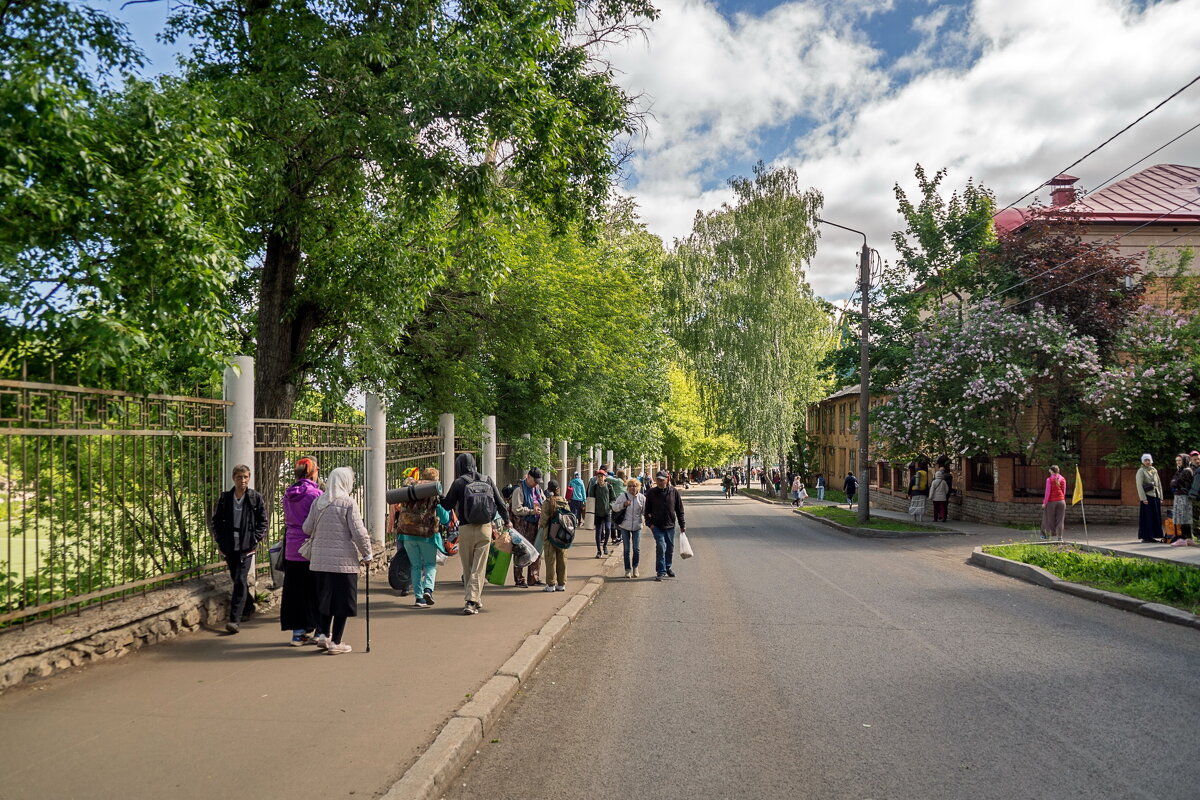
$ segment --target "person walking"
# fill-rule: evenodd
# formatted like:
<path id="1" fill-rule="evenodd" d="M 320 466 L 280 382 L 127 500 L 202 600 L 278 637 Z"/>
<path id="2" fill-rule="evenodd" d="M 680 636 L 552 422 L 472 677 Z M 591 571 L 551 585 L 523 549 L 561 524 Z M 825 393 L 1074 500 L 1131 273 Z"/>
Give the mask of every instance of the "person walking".
<path id="1" fill-rule="evenodd" d="M 317 599 L 316 579 L 310 568 L 310 561 L 299 553 L 300 547 L 308 537 L 303 530 L 303 525 L 315 500 L 321 495 L 318 465 L 313 459 L 306 457 L 296 461 L 294 467 L 295 482 L 285 491 L 283 502 L 285 525 L 284 557 L 285 575 L 280 608 L 280 624 L 282 630 L 292 630 L 290 645 L 299 646 L 312 642 L 319 623 Z"/>
<path id="2" fill-rule="evenodd" d="M 567 491 L 567 499 L 569 503 L 571 513 L 574 515 L 577 521 L 582 521 L 584 517 L 587 492 L 587 488 L 582 481 L 580 472 L 576 471 L 572 479 L 568 484 Z"/>
<path id="3" fill-rule="evenodd" d="M 552 479 L 547 482 L 545 499 L 541 506 L 538 535 L 543 542 L 543 553 L 546 566 L 546 584 L 543 592 L 565 591 L 566 569 L 566 549 L 558 547 L 551 539 L 549 535 L 550 524 L 560 511 L 569 510 L 567 501 L 561 496 L 558 482 Z"/>
<path id="4" fill-rule="evenodd" d="M 1171 542 L 1192 539 L 1193 505 L 1188 493 L 1195 476 L 1190 464 L 1188 455 L 1180 453 L 1175 457 L 1176 471 L 1172 479 L 1170 486 L 1173 498 L 1172 519 L 1175 524 L 1176 530 Z"/>
<path id="5" fill-rule="evenodd" d="M 314 501 L 303 525 L 303 531 L 312 538 L 310 568 L 316 575 L 319 619 L 317 645 L 332 655 L 352 652 L 352 646 L 342 640 L 348 618 L 357 616 L 357 591 L 360 562 L 368 563 L 374 558 L 371 543 L 357 504 L 351 496 L 354 484 L 354 471 L 349 467 L 338 467 L 330 473 L 325 491 Z"/>
<path id="6" fill-rule="evenodd" d="M 641 494 L 641 482 L 632 478 L 626 481 L 625 490 L 613 503 L 612 512 L 615 516 L 624 515 L 617 525 L 622 539 L 625 574 L 626 579 L 639 577 L 640 549 L 640 533 L 643 523 L 645 504 L 645 495 Z"/>
<path id="7" fill-rule="evenodd" d="M 950 493 L 950 486 L 944 469 L 938 469 L 929 487 L 930 499 L 933 505 L 933 522 L 945 522 L 947 518 L 948 504 Z"/>
<path id="8" fill-rule="evenodd" d="M 673 560 L 675 529 L 677 524 L 681 533 L 686 531 L 683 503 L 680 495 L 676 489 L 669 484 L 669 475 L 664 471 L 659 471 L 656 475 L 656 485 L 647 491 L 644 508 L 644 517 L 655 539 L 656 551 L 656 581 L 661 581 L 667 577 L 676 577 L 673 571 Z"/>
<path id="9" fill-rule="evenodd" d="M 447 493 L 439 502 L 443 508 L 456 511 L 459 521 L 459 552 L 464 580 L 464 615 L 478 614 L 482 609 L 482 594 L 491 539 L 492 521 L 497 513 L 507 525 L 510 519 L 508 507 L 490 476 L 479 473 L 473 454 L 461 453 L 456 457 L 455 468 L 456 477 Z"/>
<path id="10" fill-rule="evenodd" d="M 510 510 L 514 528 L 532 544 L 536 541 L 538 523 L 542 510 L 545 494 L 539 484 L 543 476 L 539 468 L 532 467 L 526 474 L 521 482 L 515 488 L 510 497 Z M 541 561 L 540 556 L 525 567 L 519 566 L 513 558 L 513 574 L 516 587 L 521 588 L 544 585 L 540 578 L 540 565 Z"/>
<path id="11" fill-rule="evenodd" d="M 1049 475 L 1046 480 L 1043 504 L 1043 514 L 1041 526 L 1041 539 L 1056 538 L 1061 540 L 1063 536 L 1066 506 L 1065 498 L 1067 485 L 1065 477 L 1061 474 L 1059 466 L 1053 464 L 1049 469 Z"/>
<path id="12" fill-rule="evenodd" d="M 1141 465 L 1135 477 L 1135 481 L 1140 503 L 1138 538 L 1140 542 L 1159 542 L 1163 539 L 1161 505 L 1162 491 L 1161 482 L 1157 469 L 1154 468 L 1151 453 L 1142 454 Z"/>
<path id="13" fill-rule="evenodd" d="M 858 478 L 851 472 L 847 472 L 843 485 L 843 490 L 848 502 L 848 510 L 855 504 L 858 491 Z"/>
<path id="14" fill-rule="evenodd" d="M 450 512 L 443 508 L 439 502 L 442 492 L 439 469 L 429 467 L 422 473 L 420 482 L 413 478 L 406 479 L 403 486 L 430 482 L 438 484 L 435 496 L 409 504 L 411 510 L 427 521 L 428 528 L 435 528 L 433 536 L 413 535 L 400 533 L 397 529 L 403 508 L 397 504 L 390 518 L 389 532 L 398 534 L 397 544 L 407 553 L 410 564 L 410 580 L 415 598 L 414 609 L 426 609 L 435 605 L 434 594 L 436 583 L 437 559 L 439 552 L 443 552 L 440 530 L 445 528 L 450 522 Z"/>
<path id="15" fill-rule="evenodd" d="M 602 468 L 597 472 L 596 481 L 589 489 L 588 496 L 594 498 L 594 525 L 596 550 L 596 558 L 601 558 L 609 553 L 609 542 L 611 522 L 611 507 L 614 497 L 614 487 L 610 487 L 606 471 Z"/>
<path id="16" fill-rule="evenodd" d="M 908 513 L 912 516 L 915 522 L 923 522 L 929 493 L 929 476 L 927 463 L 921 462 L 916 464 L 911 474 L 908 490 L 910 502 Z"/>
<path id="17" fill-rule="evenodd" d="M 824 499 L 826 484 L 826 479 L 822 473 L 818 473 L 815 478 L 815 486 L 818 500 L 823 501 Z"/>
<path id="18" fill-rule="evenodd" d="M 792 501 L 792 505 L 796 507 L 800 505 L 800 493 L 804 488 L 803 483 L 799 474 L 796 474 L 791 481 L 790 492 L 790 497 Z"/>
<path id="19" fill-rule="evenodd" d="M 225 560 L 232 579 L 232 589 L 226 630 L 233 635 L 239 632 L 241 620 L 255 611 L 255 600 L 249 589 L 249 575 L 254 563 L 255 550 L 267 533 L 268 521 L 265 503 L 261 495 L 249 487 L 251 476 L 250 466 L 239 464 L 232 469 L 233 488 L 220 494 L 209 523 L 210 530 Z"/>

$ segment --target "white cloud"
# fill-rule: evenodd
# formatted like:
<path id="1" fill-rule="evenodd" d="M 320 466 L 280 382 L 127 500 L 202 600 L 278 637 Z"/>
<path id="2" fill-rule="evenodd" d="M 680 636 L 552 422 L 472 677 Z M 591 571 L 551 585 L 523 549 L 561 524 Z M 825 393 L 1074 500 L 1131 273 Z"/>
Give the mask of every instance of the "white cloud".
<path id="1" fill-rule="evenodd" d="M 887 72 L 844 8 L 832 20 L 826 3 L 788 3 L 761 17 L 737 16 L 731 23 L 705 3 L 668 0 L 650 34 L 649 46 L 618 53 L 623 85 L 653 97 L 655 118 L 634 165 L 639 180 L 634 189 L 651 229 L 668 239 L 687 234 L 696 208 L 711 209 L 727 196 L 711 187 L 712 178 L 727 176 L 721 165 L 755 160 L 764 131 L 789 119 L 815 119 L 817 127 L 801 136 L 778 161 L 797 167 L 802 181 L 824 192 L 826 218 L 867 231 L 872 245 L 891 261 L 890 234 L 900 226 L 892 187 L 896 182 L 913 192 L 912 166 L 950 167 L 947 188 L 960 187 L 971 176 L 995 191 L 1002 205 L 1037 186 L 1195 76 L 1193 53 L 1200 52 L 1200 7 L 1190 0 L 1165 0 L 1141 10 L 1128 0 L 975 0 L 967 27 L 940 18 L 938 10 L 913 24 L 929 38 Z M 1192 125 L 1200 115 L 1199 84 L 1072 171 L 1088 189 Z M 809 277 L 818 294 L 841 297 L 850 291 L 859 238 L 827 228 Z M 1200 134 L 1193 134 L 1145 163 L 1200 163 Z M 947 37 L 960 37 L 954 48 L 979 54 L 967 67 L 949 68 L 935 56 Z M 895 88 L 905 70 L 916 70 L 908 83 Z M 859 6 L 862 14 L 879 10 L 879 3 Z"/>

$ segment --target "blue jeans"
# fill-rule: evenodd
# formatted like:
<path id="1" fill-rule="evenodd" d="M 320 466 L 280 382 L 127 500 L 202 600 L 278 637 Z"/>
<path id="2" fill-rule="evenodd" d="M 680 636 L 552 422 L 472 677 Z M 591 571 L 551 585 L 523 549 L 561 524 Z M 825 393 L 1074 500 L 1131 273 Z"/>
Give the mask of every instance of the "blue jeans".
<path id="1" fill-rule="evenodd" d="M 825 488 L 824 486 L 817 486 L 817 492 L 818 500 L 824 500 Z"/>
<path id="2" fill-rule="evenodd" d="M 674 527 L 664 529 L 653 525 L 651 529 L 655 539 L 656 549 L 656 575 L 665 576 L 672 568 L 672 563 L 675 531 Z"/>
<path id="3" fill-rule="evenodd" d="M 624 567 L 626 571 L 639 567 L 640 557 L 640 529 L 632 531 L 623 529 L 620 529 L 623 546 Z M 632 551 L 632 565 L 631 562 L 631 549 Z"/>
<path id="4" fill-rule="evenodd" d="M 436 561 L 437 547 L 432 537 L 427 539 L 403 541 L 403 546 L 409 557 L 411 565 L 411 578 L 414 596 L 419 600 L 427 593 L 432 595 L 435 586 L 437 565 Z"/>

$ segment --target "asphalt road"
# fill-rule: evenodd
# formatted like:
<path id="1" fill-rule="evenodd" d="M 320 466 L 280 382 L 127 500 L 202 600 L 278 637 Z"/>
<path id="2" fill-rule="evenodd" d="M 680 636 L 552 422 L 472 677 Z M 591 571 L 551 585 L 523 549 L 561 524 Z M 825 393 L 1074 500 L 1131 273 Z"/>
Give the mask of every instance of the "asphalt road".
<path id="1" fill-rule="evenodd" d="M 653 538 L 643 533 L 643 579 L 611 581 L 539 668 L 447 796 L 451 798 L 650 798 L 704 800 L 711 798 L 998 798 L 1198 798 L 1200 788 L 1200 633 L 1003 577 L 964 563 L 976 537 L 940 537 L 899 542 L 856 539 L 747 498 L 722 499 L 715 487 L 685 493 L 695 558 L 675 565 L 678 579 L 653 582 Z"/>

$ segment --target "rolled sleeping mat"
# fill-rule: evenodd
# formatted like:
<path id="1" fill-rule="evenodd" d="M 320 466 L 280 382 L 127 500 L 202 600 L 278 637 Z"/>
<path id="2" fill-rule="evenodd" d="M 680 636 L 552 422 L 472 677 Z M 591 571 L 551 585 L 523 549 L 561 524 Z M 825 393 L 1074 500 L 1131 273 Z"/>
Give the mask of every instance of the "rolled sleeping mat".
<path id="1" fill-rule="evenodd" d="M 390 490 L 386 494 L 386 501 L 389 505 L 394 504 L 407 504 L 437 496 L 439 492 L 440 484 L 435 481 L 422 481 L 415 484 Z"/>

